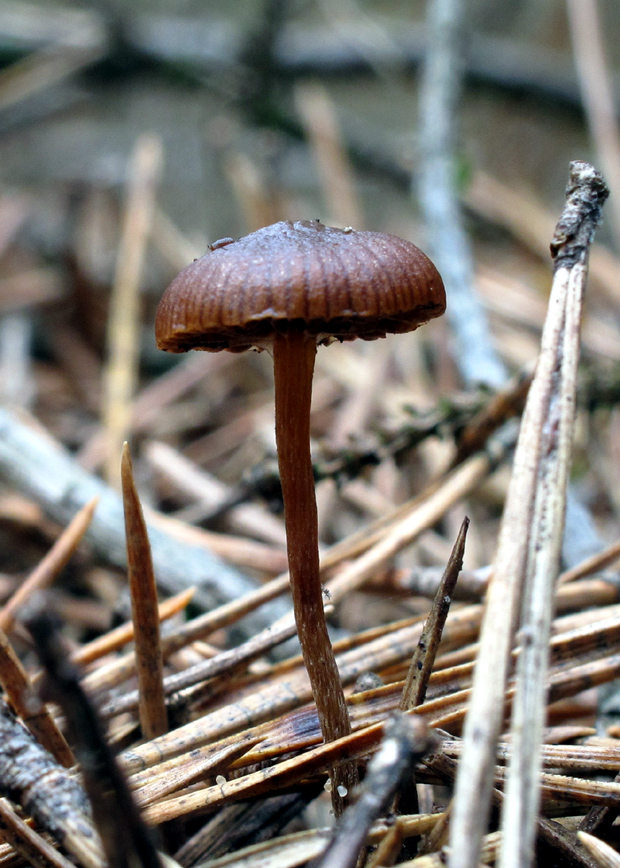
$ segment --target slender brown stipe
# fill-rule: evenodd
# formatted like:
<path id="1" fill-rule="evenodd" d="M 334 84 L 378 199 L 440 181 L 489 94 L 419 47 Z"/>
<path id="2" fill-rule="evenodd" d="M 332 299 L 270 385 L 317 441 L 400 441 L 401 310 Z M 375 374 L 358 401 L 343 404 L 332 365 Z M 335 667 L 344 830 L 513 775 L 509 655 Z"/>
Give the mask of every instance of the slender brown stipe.
<path id="1" fill-rule="evenodd" d="M 285 513 L 290 580 L 299 638 L 326 742 L 349 734 L 350 724 L 339 675 L 324 619 L 322 590 L 319 573 L 317 515 L 309 445 L 311 388 L 316 346 L 334 340 L 373 339 L 412 330 L 445 310 L 445 295 L 442 280 L 431 261 L 412 243 L 387 234 L 326 227 L 317 221 L 282 222 L 261 229 L 239 240 L 213 245 L 209 252 L 179 274 L 161 300 L 155 325 L 159 348 L 178 353 L 192 349 L 241 351 L 253 347 L 272 350 L 274 361 L 277 444 Z M 332 798 L 335 812 L 340 814 L 357 774 L 353 763 L 332 770 Z"/>

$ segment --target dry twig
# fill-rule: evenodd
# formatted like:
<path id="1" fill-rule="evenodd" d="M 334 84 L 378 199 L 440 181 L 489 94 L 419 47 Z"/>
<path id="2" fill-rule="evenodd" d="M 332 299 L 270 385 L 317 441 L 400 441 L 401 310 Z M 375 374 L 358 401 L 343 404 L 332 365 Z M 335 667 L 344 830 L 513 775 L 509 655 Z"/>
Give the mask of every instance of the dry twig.
<path id="1" fill-rule="evenodd" d="M 467 529 L 469 525 L 469 519 L 465 518 L 462 524 L 442 580 L 436 594 L 431 611 L 411 661 L 400 703 L 401 710 L 406 711 L 414 709 L 423 702 L 443 630 L 450 606 L 453 592 L 462 566 Z"/>
<path id="2" fill-rule="evenodd" d="M 130 169 L 127 203 L 122 238 L 119 248 L 116 274 L 112 295 L 108 331 L 108 360 L 106 369 L 103 417 L 107 436 L 106 477 L 109 484 L 118 487 L 118 458 L 130 427 L 132 401 L 137 373 L 139 346 L 139 292 L 147 244 L 153 218 L 155 188 L 162 160 L 162 145 L 158 136 L 145 134 L 137 141 Z"/>
<path id="3" fill-rule="evenodd" d="M 0 629 L 9 632 L 14 622 L 16 610 L 27 601 L 29 597 L 37 591 L 43 590 L 51 584 L 70 559 L 88 529 L 98 502 L 98 498 L 94 498 L 81 509 L 63 532 L 47 555 L 0 610 Z"/>
<path id="4" fill-rule="evenodd" d="M 345 811 L 334 835 L 316 868 L 356 868 L 371 825 L 387 807 L 401 782 L 405 780 L 414 763 L 434 748 L 435 740 L 422 721 L 416 719 L 399 713 L 385 723 L 383 740 L 371 760 L 357 801 Z"/>

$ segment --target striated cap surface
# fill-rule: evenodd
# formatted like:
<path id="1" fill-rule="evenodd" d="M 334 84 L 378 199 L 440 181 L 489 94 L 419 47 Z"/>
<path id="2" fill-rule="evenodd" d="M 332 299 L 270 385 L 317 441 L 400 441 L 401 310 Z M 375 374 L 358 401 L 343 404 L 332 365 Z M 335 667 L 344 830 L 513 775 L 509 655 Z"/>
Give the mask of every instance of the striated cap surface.
<path id="1" fill-rule="evenodd" d="M 388 234 L 327 227 L 317 221 L 281 222 L 261 229 L 238 240 L 225 239 L 177 275 L 160 302 L 156 319 L 157 345 L 170 352 L 184 352 L 190 349 L 240 351 L 250 347 L 267 345 L 276 330 L 299 329 L 315 335 L 318 342 L 358 338 L 371 339 L 409 331 L 445 312 L 444 282 L 430 259 L 412 243 Z"/>

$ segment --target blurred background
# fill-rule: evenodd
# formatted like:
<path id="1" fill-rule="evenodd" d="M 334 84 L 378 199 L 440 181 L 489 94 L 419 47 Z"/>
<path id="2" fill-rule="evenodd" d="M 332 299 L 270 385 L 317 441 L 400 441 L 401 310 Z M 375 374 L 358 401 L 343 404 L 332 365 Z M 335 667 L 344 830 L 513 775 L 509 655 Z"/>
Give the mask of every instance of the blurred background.
<path id="1" fill-rule="evenodd" d="M 616 124 L 620 93 L 620 18 L 616 0 L 381 0 L 231 0 L 215 2 L 24 2 L 1 0 L 0 19 L 0 396 L 5 404 L 29 410 L 91 473 L 101 469 L 115 485 L 121 440 L 131 439 L 147 501 L 185 517 L 196 496 L 174 476 L 171 463 L 145 446 L 155 439 L 234 488 L 252 467 L 273 457 L 270 365 L 262 355 L 183 361 L 156 351 L 151 329 L 157 301 L 175 273 L 223 235 L 236 237 L 275 220 L 319 218 L 326 223 L 395 232 L 429 250 L 445 277 L 451 315 L 405 338 L 320 352 L 314 430 L 329 455 L 376 436 L 391 441 L 416 414 L 431 412 L 448 396 L 454 423 L 463 400 L 468 407 L 536 359 L 551 273 L 548 245 L 563 202 L 570 160 L 588 159 L 604 172 L 613 190 L 594 258 L 584 337 L 584 407 L 576 434 L 575 477 L 580 497 L 604 532 L 613 535 L 620 501 L 620 458 L 617 448 L 620 346 L 617 194 L 619 151 Z M 453 426 L 446 437 L 428 437 L 416 453 L 385 456 L 343 510 L 334 511 L 334 490 L 325 494 L 323 538 L 330 542 L 422 488 L 451 459 Z M 490 562 L 504 489 L 500 483 L 481 506 L 467 546 L 471 566 Z M 448 549 L 437 538 L 420 557 L 441 559 Z M 444 527 L 449 537 L 463 516 L 461 508 Z M 181 371 L 166 397 L 164 376 Z M 197 374 L 199 364 L 209 371 L 208 385 Z M 162 377 L 160 394 L 147 390 Z"/>
<path id="2" fill-rule="evenodd" d="M 356 193 L 367 225 L 398 224 L 412 215 L 406 180 L 416 166 L 419 141 L 418 103 L 419 71 L 426 47 L 427 2 L 356 2 L 349 0 L 231 0 L 227 2 L 157 2 L 23 3 L 6 0 L 0 5 L 0 47 L 3 75 L 0 97 L 0 180 L 7 189 L 34 189 L 50 198 L 122 189 L 136 136 L 149 130 L 161 137 L 165 158 L 157 199 L 180 229 L 201 241 L 252 228 L 239 196 L 237 173 L 263 188 L 277 215 L 328 215 L 315 162 L 308 146 L 308 86 L 324 87 L 353 164 Z M 556 209 L 561 204 L 569 158 L 594 156 L 585 122 L 565 0 L 468 0 L 462 3 L 462 58 L 465 86 L 460 103 L 458 153 L 464 177 L 479 169 L 535 192 Z M 597 3 L 610 77 L 617 82 L 620 49 L 618 8 L 612 0 Z"/>

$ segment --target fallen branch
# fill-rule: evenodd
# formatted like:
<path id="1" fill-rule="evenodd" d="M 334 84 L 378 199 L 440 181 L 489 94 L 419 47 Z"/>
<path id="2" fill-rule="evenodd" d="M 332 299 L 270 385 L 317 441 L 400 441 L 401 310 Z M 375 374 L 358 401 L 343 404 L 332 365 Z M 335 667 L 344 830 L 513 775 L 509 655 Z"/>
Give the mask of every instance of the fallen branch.
<path id="1" fill-rule="evenodd" d="M 80 468 L 56 442 L 6 409 L 0 409 L 0 478 L 40 505 L 49 517 L 63 525 L 67 524 L 79 509 L 95 497 L 99 497 L 99 503 L 86 537 L 100 557 L 117 566 L 126 567 L 127 560 L 122 502 L 119 495 L 97 478 Z M 195 584 L 194 603 L 205 610 L 240 597 L 254 589 L 254 585 L 246 576 L 212 555 L 204 548 L 180 543 L 158 527 L 149 524 L 148 529 L 157 583 L 165 591 L 172 595 Z M 284 604 L 270 603 L 259 612 L 252 615 L 248 635 L 267 626 L 287 609 Z"/>

